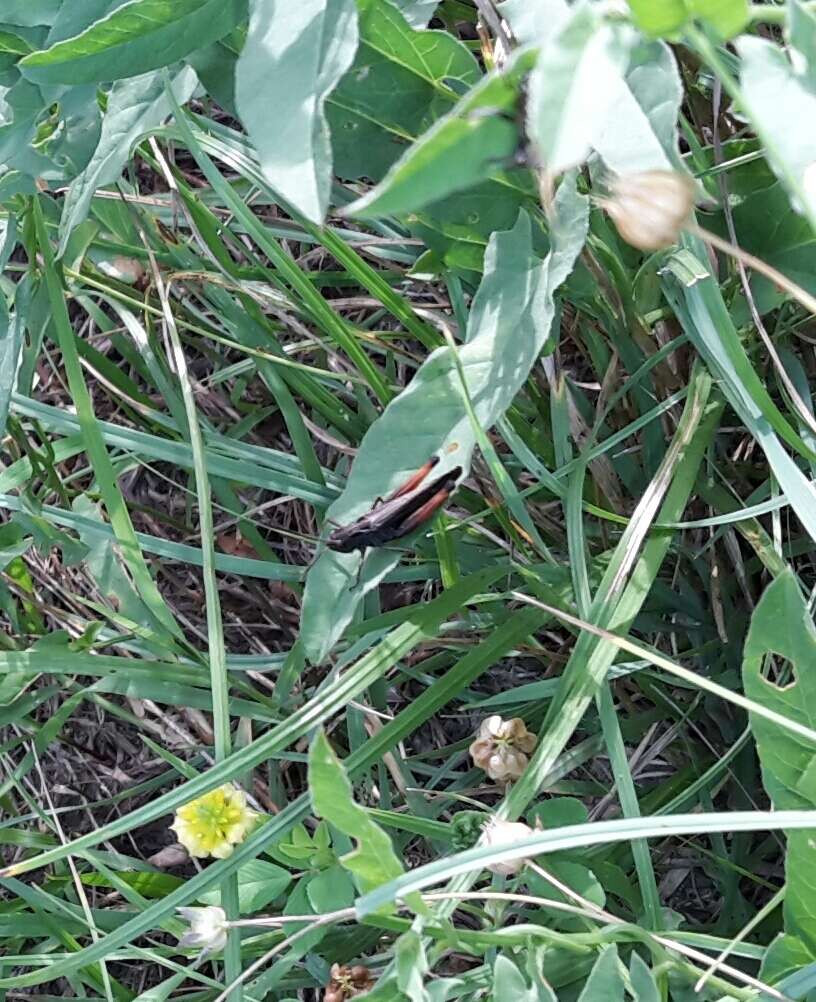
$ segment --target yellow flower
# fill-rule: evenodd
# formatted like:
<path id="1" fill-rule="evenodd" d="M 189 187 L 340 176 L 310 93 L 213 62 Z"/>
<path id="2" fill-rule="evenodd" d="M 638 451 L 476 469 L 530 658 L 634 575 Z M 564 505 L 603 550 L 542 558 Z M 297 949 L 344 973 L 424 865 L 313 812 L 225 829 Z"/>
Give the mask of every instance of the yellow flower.
<path id="1" fill-rule="evenodd" d="M 243 841 L 260 816 L 248 807 L 245 792 L 227 783 L 178 809 L 172 828 L 181 844 L 187 849 L 191 856 L 225 858 L 231 854 L 235 845 Z"/>
<path id="2" fill-rule="evenodd" d="M 529 762 L 528 755 L 535 747 L 537 740 L 535 735 L 529 732 L 521 718 L 504 719 L 498 715 L 494 715 L 482 721 L 479 732 L 469 748 L 469 753 L 478 767 L 484 770 L 489 777 L 499 782 L 505 782 L 520 777 Z"/>

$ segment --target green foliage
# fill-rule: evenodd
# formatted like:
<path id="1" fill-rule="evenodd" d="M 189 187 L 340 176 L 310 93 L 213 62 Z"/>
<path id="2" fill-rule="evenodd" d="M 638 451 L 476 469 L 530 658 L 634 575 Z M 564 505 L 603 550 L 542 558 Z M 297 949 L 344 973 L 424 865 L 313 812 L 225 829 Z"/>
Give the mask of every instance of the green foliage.
<path id="1" fill-rule="evenodd" d="M 331 820 L 333 826 L 357 841 L 357 848 L 341 858 L 342 865 L 356 876 L 359 887 L 363 892 L 403 873 L 403 867 L 394 852 L 390 839 L 382 830 L 353 799 L 351 786 L 339 761 L 328 743 L 325 735 L 321 730 L 312 743 L 309 760 L 309 786 L 313 807 L 317 815 Z"/>
<path id="2" fill-rule="evenodd" d="M 0 993 L 115 1000 L 332 998 L 330 985 L 373 984 L 371 1002 L 639 1002 L 806 997 L 816 989 L 816 831 L 813 552 L 816 528 L 813 318 L 816 287 L 816 8 L 805 0 L 632 0 L 625 6 L 561 0 L 177 0 L 5 0 L 0 11 L 0 967 Z M 332 520 L 347 525 L 431 458 L 463 472 L 445 511 L 389 547 L 342 556 L 323 545 Z M 612 176 L 671 169 L 694 181 L 698 205 L 668 248 L 639 252 L 607 214 Z M 249 791 L 262 821 L 226 859 L 183 860 L 167 827 L 175 809 L 225 782 Z M 484 716 L 519 716 L 538 738 L 527 768 L 506 787 L 475 767 L 467 750 Z M 175 908 L 208 906 L 235 922 L 222 952 L 196 957 Z M 481 844 L 488 816 L 531 826 L 522 844 Z"/>
<path id="3" fill-rule="evenodd" d="M 746 694 L 788 718 L 812 724 L 816 717 L 816 687 L 807 667 L 816 655 L 816 629 L 795 577 L 789 572 L 778 577 L 766 590 L 752 617 L 744 652 L 743 675 Z M 812 962 L 816 954 L 816 883 L 811 878 L 816 862 L 816 852 L 811 832 L 788 832 L 786 860 L 785 934 L 774 943 L 767 962 L 776 976 L 805 961 Z M 816 808 L 816 786 L 814 782 L 814 766 L 816 749 L 785 735 L 755 716 L 750 720 L 762 766 L 763 782 L 775 808 Z"/>

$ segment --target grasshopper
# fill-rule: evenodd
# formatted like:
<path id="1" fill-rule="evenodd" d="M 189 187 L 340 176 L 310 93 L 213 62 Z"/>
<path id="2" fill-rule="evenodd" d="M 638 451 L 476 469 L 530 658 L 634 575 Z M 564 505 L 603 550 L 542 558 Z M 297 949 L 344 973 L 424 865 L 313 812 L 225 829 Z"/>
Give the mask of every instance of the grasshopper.
<path id="1" fill-rule="evenodd" d="M 420 486 L 439 461 L 439 456 L 434 456 L 394 492 L 384 500 L 378 498 L 370 510 L 348 525 L 335 527 L 326 539 L 326 545 L 335 552 L 346 553 L 359 550 L 362 556 L 360 567 L 361 572 L 367 548 L 379 547 L 405 536 L 430 519 L 437 510 L 444 505 L 456 487 L 456 482 L 462 473 L 462 467 L 457 467 Z"/>

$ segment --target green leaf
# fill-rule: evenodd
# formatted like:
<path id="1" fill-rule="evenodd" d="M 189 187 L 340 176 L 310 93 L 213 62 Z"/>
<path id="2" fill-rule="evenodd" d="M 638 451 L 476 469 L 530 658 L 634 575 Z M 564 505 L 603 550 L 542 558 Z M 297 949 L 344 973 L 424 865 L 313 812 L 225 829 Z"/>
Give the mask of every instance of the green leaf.
<path id="1" fill-rule="evenodd" d="M 813 726 L 816 721 L 816 678 L 811 670 L 816 658 L 816 630 L 793 573 L 787 570 L 768 586 L 753 614 L 744 649 L 743 678 L 745 692 L 748 697 L 788 718 Z M 750 718 L 762 769 L 763 782 L 776 810 L 816 807 L 816 750 L 753 713 Z M 785 931 L 801 940 L 812 956 L 816 956 L 816 849 L 811 832 L 793 831 L 787 834 L 786 876 L 787 880 L 784 907 Z M 789 673 L 777 678 L 767 678 L 765 672 L 772 657 L 775 670 Z"/>
<path id="2" fill-rule="evenodd" d="M 501 5 L 502 16 L 509 22 L 515 37 L 519 43 L 539 46 L 549 38 L 557 33 L 570 16 L 570 8 L 565 0 L 538 0 L 534 4 L 528 0 L 505 0 Z"/>
<path id="3" fill-rule="evenodd" d="M 269 184 L 293 207 L 313 222 L 321 223 L 327 211 L 332 177 L 332 154 L 324 107 L 325 100 L 353 61 L 357 46 L 357 11 L 355 0 L 308 0 L 283 4 L 276 0 L 253 0 L 247 38 L 236 67 L 236 104 Z M 275 108 L 275 127 L 270 127 L 270 106 Z"/>
<path id="4" fill-rule="evenodd" d="M 261 909 L 284 892 L 292 881 L 292 876 L 286 869 L 260 859 L 254 859 L 240 867 L 238 873 L 238 893 L 239 907 L 242 914 L 253 914 Z M 220 905 L 222 892 L 221 887 L 199 895 L 197 899 L 206 905 Z"/>
<path id="5" fill-rule="evenodd" d="M 493 968 L 493 978 L 490 998 L 491 1002 L 503 1002 L 507 1000 L 522 1002 L 557 1002 L 556 997 L 544 980 L 541 971 L 537 969 L 535 951 L 529 948 L 528 957 L 528 967 L 533 975 L 534 980 L 532 985 L 528 984 L 527 978 L 510 958 L 501 954 L 496 958 Z"/>
<path id="6" fill-rule="evenodd" d="M 677 119 L 683 96 L 682 83 L 673 53 L 667 45 L 658 42 L 640 48 L 626 76 L 615 86 L 605 115 L 592 131 L 591 144 L 611 170 L 621 174 L 652 170 L 682 169 L 677 148 Z"/>
<path id="7" fill-rule="evenodd" d="M 791 46 L 801 54 L 810 68 L 816 66 L 816 14 L 799 0 L 789 0 L 787 5 L 788 21 L 788 36 Z"/>
<path id="8" fill-rule="evenodd" d="M 607 24 L 589 4 L 581 4 L 574 8 L 572 15 L 559 31 L 544 44 L 528 83 L 527 132 L 542 161 L 551 172 L 557 173 L 582 163 L 590 152 L 593 136 L 599 129 L 616 97 L 624 86 L 622 77 L 628 62 L 631 37 Z"/>
<path id="9" fill-rule="evenodd" d="M 421 936 L 413 928 L 398 938 L 394 948 L 397 986 L 402 993 L 413 1002 L 428 1002 L 428 994 L 424 985 L 425 974 L 430 970 Z"/>
<path id="10" fill-rule="evenodd" d="M 750 19 L 749 0 L 685 0 L 691 15 L 700 18 L 718 34 L 722 40 L 726 40 L 741 31 Z"/>
<path id="11" fill-rule="evenodd" d="M 653 0 L 627 0 L 635 22 L 644 33 L 656 37 L 668 36 L 672 35 L 685 24 L 688 18 L 688 10 L 685 0 L 661 0 L 657 2 Z"/>
<path id="12" fill-rule="evenodd" d="M 617 946 L 611 945 L 603 950 L 595 964 L 579 997 L 578 1002 L 624 1002 L 624 984 L 619 968 Z"/>
<path id="13" fill-rule="evenodd" d="M 2 11 L 2 23 L 26 27 L 52 24 L 63 4 L 63 0 L 3 0 Z"/>
<path id="14" fill-rule="evenodd" d="M 324 732 L 320 730 L 311 744 L 309 759 L 309 785 L 313 807 L 317 815 L 331 820 L 333 826 L 356 840 L 357 848 L 339 859 L 343 866 L 356 876 L 362 892 L 373 889 L 403 873 L 403 867 L 394 850 L 390 838 L 353 799 L 351 786 L 342 765 L 329 744 Z"/>
<path id="15" fill-rule="evenodd" d="M 462 92 L 480 79 L 479 66 L 465 46 L 447 32 L 412 29 L 401 12 L 387 0 L 357 0 L 359 15 L 359 48 L 352 66 L 328 100 L 327 115 L 331 128 L 336 173 L 349 180 L 364 177 L 379 180 L 411 140 L 421 135 L 457 101 Z"/>
<path id="16" fill-rule="evenodd" d="M 816 295 L 816 236 L 809 220 L 790 210 L 790 198 L 782 184 L 776 182 L 770 187 L 764 187 L 742 200 L 732 213 L 739 245 L 749 252 L 757 255 L 808 291 Z M 761 315 L 777 307 L 789 297 L 767 277 L 751 272 L 751 287 Z M 740 301 L 740 316 L 748 320 L 748 307 Z M 724 223 L 717 231 L 724 235 L 726 231 Z"/>
<path id="17" fill-rule="evenodd" d="M 630 974 L 634 996 L 634 1002 L 661 1002 L 661 995 L 652 973 L 645 963 L 638 954 L 633 952 L 630 967 Z"/>
<path id="18" fill-rule="evenodd" d="M 761 978 L 769 983 L 776 985 L 785 977 L 797 972 L 806 966 L 814 962 L 814 953 L 798 937 L 787 934 L 780 934 L 770 945 L 763 959 L 761 970 Z"/>
<path id="19" fill-rule="evenodd" d="M 811 126 L 816 119 L 816 96 L 811 82 L 814 66 L 809 66 L 809 72 L 798 73 L 781 47 L 771 41 L 753 36 L 743 36 L 735 43 L 742 61 L 740 77 L 743 104 L 750 117 L 751 125 L 763 142 L 768 161 L 792 197 L 793 208 L 808 215 L 812 225 L 816 224 L 816 185 L 806 173 L 816 160 L 816 130 Z"/>
<path id="20" fill-rule="evenodd" d="M 349 215 L 365 218 L 415 211 L 452 193 L 469 187 L 492 176 L 501 165 L 512 156 L 520 139 L 514 117 L 523 75 L 533 66 L 533 52 L 521 52 L 504 73 L 488 75 L 476 86 L 446 115 L 439 119 L 434 126 L 412 145 L 391 169 L 382 182 L 346 210 Z"/>
<path id="21" fill-rule="evenodd" d="M 550 336 L 555 292 L 570 272 L 586 236 L 587 200 L 576 192 L 573 179 L 567 179 L 558 190 L 551 236 L 554 248 L 543 262 L 534 255 L 530 219 L 522 213 L 512 231 L 494 234 L 486 259 L 486 273 L 471 307 L 466 343 L 456 350 L 480 427 L 487 432 L 510 405 Z M 328 510 L 327 517 L 345 524 L 369 509 L 377 496 L 386 496 L 433 455 L 442 457 L 434 475 L 459 465 L 466 469 L 477 439 L 463 400 L 459 372 L 449 347 L 433 352 L 416 374 L 407 390 L 392 402 L 365 435 L 343 494 Z M 349 586 L 359 571 L 360 555 L 324 552 L 308 573 L 300 628 L 308 655 L 314 661 L 321 661 L 342 634 L 364 592 L 373 588 L 400 559 L 389 550 L 381 550 L 370 553 L 361 576 L 362 587 L 352 591 Z"/>
<path id="22" fill-rule="evenodd" d="M 340 865 L 334 865 L 321 871 L 310 879 L 307 888 L 307 895 L 315 913 L 323 913 L 348 907 L 353 903 L 356 893 L 354 884 L 350 877 Z"/>
<path id="23" fill-rule="evenodd" d="M 78 35 L 58 42 L 47 49 L 32 53 L 21 60 L 19 66 L 28 79 L 39 84 L 73 84 L 119 80 L 172 64 L 192 51 L 217 40 L 238 24 L 246 15 L 246 0 L 132 0 L 93 24 Z"/>
<path id="24" fill-rule="evenodd" d="M 115 84 L 111 90 L 98 145 L 88 165 L 71 185 L 65 198 L 60 226 L 60 254 L 64 251 L 71 232 L 86 216 L 95 192 L 101 186 L 112 183 L 118 178 L 134 144 L 164 120 L 170 112 L 171 105 L 167 95 L 164 73 L 156 72 Z M 177 100 L 183 103 L 192 95 L 197 83 L 195 72 L 190 67 L 181 67 L 170 77 L 170 84 Z"/>

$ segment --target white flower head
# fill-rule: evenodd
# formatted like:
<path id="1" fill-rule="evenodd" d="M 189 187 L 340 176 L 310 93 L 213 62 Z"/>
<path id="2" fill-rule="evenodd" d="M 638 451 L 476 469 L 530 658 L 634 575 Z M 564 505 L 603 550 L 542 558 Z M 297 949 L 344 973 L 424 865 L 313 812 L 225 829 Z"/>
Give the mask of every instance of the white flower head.
<path id="1" fill-rule="evenodd" d="M 675 171 L 654 170 L 615 177 L 609 186 L 610 197 L 600 200 L 601 205 L 612 219 L 621 236 L 632 246 L 645 251 L 654 251 L 671 246 L 678 241 L 681 229 L 688 220 L 694 204 L 695 191 L 692 181 L 686 176 Z"/>
<path id="2" fill-rule="evenodd" d="M 482 844 L 492 848 L 498 848 L 515 845 L 520 840 L 532 835 L 534 830 L 522 822 L 513 822 L 504 820 L 497 817 L 491 817 L 484 825 L 482 831 Z M 526 860 L 522 857 L 504 862 L 501 861 L 488 865 L 488 869 L 495 873 L 505 876 L 510 876 L 519 872 L 525 864 Z"/>
<path id="3" fill-rule="evenodd" d="M 179 947 L 198 947 L 207 953 L 215 953 L 221 951 L 226 944 L 229 925 L 224 910 L 216 905 L 205 907 L 180 907 L 176 910 L 189 924 L 189 928 L 179 940 Z"/>

